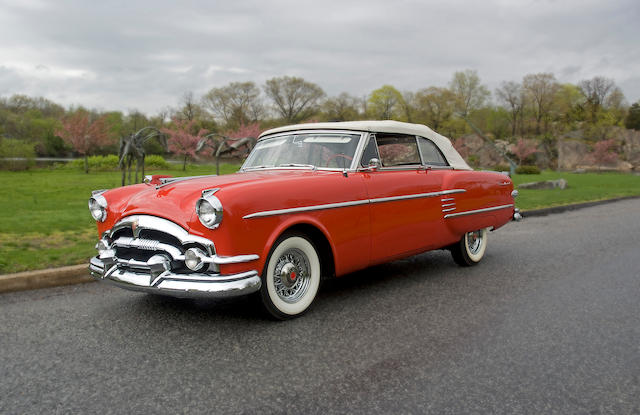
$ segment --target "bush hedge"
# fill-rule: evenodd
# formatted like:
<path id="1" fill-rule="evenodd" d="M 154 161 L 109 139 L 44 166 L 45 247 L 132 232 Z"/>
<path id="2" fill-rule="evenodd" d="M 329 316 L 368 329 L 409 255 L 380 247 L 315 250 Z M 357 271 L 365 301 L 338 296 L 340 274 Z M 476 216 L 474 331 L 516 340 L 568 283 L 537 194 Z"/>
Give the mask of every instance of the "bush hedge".
<path id="1" fill-rule="evenodd" d="M 89 170 L 98 171 L 112 171 L 119 170 L 119 158 L 115 155 L 108 155 L 106 156 L 90 156 L 88 159 Z M 170 167 L 168 162 L 161 156 L 157 155 L 150 155 L 145 157 L 145 169 L 167 169 Z M 65 168 L 76 170 L 84 170 L 84 159 L 77 159 L 66 164 Z M 134 161 L 133 167 L 135 167 L 135 163 Z"/>
<path id="2" fill-rule="evenodd" d="M 92 156 L 88 157 L 88 162 L 89 170 L 98 171 L 102 171 L 117 170 L 119 160 L 118 156 L 114 155 L 108 155 L 106 156 Z M 84 159 L 80 158 L 81 159 L 76 159 L 70 162 L 66 165 L 66 168 L 77 170 L 84 170 Z"/>
<path id="3" fill-rule="evenodd" d="M 169 164 L 162 156 L 158 155 L 149 155 L 145 157 L 145 168 L 152 169 L 167 169 L 170 167 Z"/>
<path id="4" fill-rule="evenodd" d="M 493 166 L 492 170 L 500 172 L 507 171 L 507 172 L 510 171 L 510 166 L 506 164 L 499 164 L 494 166 Z"/>
<path id="5" fill-rule="evenodd" d="M 516 174 L 539 174 L 542 172 L 541 171 L 537 166 L 533 165 L 523 165 L 516 168 Z"/>

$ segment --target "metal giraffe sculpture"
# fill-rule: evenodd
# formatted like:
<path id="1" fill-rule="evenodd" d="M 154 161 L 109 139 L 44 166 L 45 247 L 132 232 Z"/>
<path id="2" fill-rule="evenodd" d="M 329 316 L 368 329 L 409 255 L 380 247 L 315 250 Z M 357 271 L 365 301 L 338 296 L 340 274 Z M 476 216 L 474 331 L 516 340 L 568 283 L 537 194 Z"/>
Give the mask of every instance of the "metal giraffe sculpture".
<path id="1" fill-rule="evenodd" d="M 200 153 L 206 146 L 212 150 L 212 155 L 216 157 L 216 174 L 219 175 L 219 164 L 220 156 L 231 153 L 235 151 L 242 151 L 242 156 L 245 157 L 250 152 L 257 142 L 257 139 L 253 137 L 235 138 L 230 138 L 217 133 L 213 133 L 203 136 L 198 143 L 196 151 Z"/>
<path id="2" fill-rule="evenodd" d="M 157 128 L 151 127 L 145 127 L 130 135 L 121 137 L 119 149 L 119 166 L 122 172 L 122 185 L 125 186 L 125 179 L 128 174 L 128 184 L 138 183 L 138 172 L 141 167 L 142 179 L 145 176 L 144 163 L 145 158 L 144 143 L 148 140 L 156 137 L 167 152 L 167 136 L 161 132 Z M 135 159 L 135 182 L 131 181 L 132 165 Z"/>

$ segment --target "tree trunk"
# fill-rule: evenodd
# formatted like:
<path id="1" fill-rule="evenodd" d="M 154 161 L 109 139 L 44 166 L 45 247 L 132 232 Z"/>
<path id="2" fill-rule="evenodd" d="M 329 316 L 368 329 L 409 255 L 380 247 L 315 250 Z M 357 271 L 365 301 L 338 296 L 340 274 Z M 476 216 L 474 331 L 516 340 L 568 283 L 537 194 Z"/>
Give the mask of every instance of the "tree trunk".
<path id="1" fill-rule="evenodd" d="M 187 159 L 187 155 L 184 156 L 183 167 L 183 171 L 186 171 L 186 165 Z"/>
<path id="2" fill-rule="evenodd" d="M 88 155 L 85 154 L 84 157 L 84 168 L 85 174 L 88 174 L 89 170 L 88 163 Z"/>

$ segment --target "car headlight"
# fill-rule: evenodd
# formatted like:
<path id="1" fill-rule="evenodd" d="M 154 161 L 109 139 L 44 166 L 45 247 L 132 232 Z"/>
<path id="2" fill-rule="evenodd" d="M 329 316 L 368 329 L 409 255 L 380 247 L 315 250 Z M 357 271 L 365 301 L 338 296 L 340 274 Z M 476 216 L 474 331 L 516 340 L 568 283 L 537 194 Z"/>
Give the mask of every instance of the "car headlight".
<path id="1" fill-rule="evenodd" d="M 223 210 L 222 205 L 219 199 L 212 194 L 219 189 L 215 189 L 211 190 L 202 191 L 202 197 L 196 202 L 196 213 L 201 223 L 208 228 L 213 229 L 218 227 L 223 218 Z"/>
<path id="2" fill-rule="evenodd" d="M 94 192 L 91 198 L 89 199 L 88 204 L 89 209 L 92 216 L 96 221 L 103 222 L 106 220 L 107 214 L 107 202 L 103 195 L 98 192 Z"/>

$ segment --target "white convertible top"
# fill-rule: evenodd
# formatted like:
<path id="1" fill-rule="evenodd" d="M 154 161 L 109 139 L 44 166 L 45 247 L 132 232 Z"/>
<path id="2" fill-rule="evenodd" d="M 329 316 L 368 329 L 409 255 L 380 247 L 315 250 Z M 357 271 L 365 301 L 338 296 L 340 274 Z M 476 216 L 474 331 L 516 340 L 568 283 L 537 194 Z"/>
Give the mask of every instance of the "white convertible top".
<path id="1" fill-rule="evenodd" d="M 436 144 L 446 158 L 449 164 L 455 169 L 468 170 L 472 170 L 471 168 L 454 148 L 449 139 L 433 131 L 425 125 L 408 123 L 389 120 L 375 121 L 377 120 L 371 120 L 367 121 L 328 122 L 320 123 L 311 123 L 291 125 L 268 130 L 262 133 L 259 139 L 272 134 L 298 130 L 348 130 L 415 135 L 427 138 Z"/>

